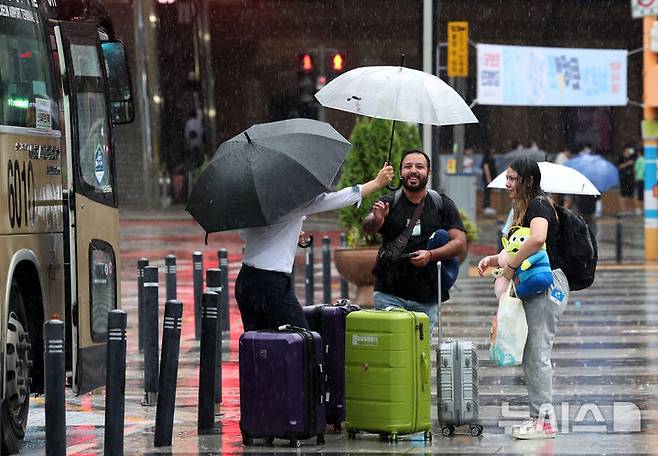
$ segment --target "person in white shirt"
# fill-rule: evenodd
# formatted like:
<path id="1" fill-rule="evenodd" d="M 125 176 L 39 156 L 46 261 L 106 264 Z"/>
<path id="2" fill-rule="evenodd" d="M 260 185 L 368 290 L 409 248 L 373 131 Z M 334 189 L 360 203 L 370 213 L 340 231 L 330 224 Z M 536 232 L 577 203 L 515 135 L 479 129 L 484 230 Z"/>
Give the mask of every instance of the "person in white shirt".
<path id="1" fill-rule="evenodd" d="M 376 178 L 362 185 L 357 185 L 334 192 L 321 194 L 306 205 L 288 214 L 272 225 L 244 229 L 239 233 L 245 244 L 242 266 L 235 283 L 235 294 L 245 331 L 271 329 L 288 324 L 307 329 L 309 328 L 301 306 L 296 298 L 290 275 L 292 271 L 300 230 L 306 215 L 337 209 L 355 204 L 360 205 L 362 199 L 390 183 L 394 174 L 392 166 L 385 164 L 379 172 Z"/>

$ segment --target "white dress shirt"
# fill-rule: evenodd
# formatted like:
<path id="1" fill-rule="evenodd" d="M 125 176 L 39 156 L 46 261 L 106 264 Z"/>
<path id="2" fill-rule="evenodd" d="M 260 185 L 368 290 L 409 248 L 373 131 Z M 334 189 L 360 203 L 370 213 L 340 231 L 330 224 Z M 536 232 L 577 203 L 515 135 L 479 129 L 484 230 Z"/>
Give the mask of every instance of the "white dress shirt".
<path id="1" fill-rule="evenodd" d="M 299 234 L 306 215 L 333 210 L 361 203 L 361 186 L 357 185 L 335 192 L 321 194 L 309 203 L 286 215 L 273 224 L 262 227 L 248 228 L 240 231 L 240 236 L 245 243 L 245 249 L 243 257 L 243 264 L 260 269 L 288 273 L 292 272 Z"/>

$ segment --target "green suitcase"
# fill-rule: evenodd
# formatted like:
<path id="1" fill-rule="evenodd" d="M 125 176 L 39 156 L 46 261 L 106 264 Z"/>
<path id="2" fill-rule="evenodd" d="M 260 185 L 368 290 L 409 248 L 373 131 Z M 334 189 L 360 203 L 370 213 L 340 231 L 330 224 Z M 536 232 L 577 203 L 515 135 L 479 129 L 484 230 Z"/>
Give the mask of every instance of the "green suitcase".
<path id="1" fill-rule="evenodd" d="M 411 312 L 396 307 L 385 310 L 367 310 L 349 313 L 346 322 L 345 387 L 346 425 L 349 438 L 354 438 L 357 431 L 378 433 L 391 442 L 397 441 L 398 435 L 423 432 L 426 440 L 431 438 L 430 397 L 430 351 L 429 318 L 425 313 Z"/>

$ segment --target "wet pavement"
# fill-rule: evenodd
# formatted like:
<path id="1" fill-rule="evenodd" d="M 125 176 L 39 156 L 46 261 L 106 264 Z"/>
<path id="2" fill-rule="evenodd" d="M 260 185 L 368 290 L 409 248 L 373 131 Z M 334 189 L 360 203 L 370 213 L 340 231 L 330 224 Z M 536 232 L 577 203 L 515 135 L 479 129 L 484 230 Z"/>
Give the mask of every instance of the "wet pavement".
<path id="1" fill-rule="evenodd" d="M 509 427 L 527 417 L 526 391 L 521 368 L 498 368 L 488 360 L 490 323 L 497 306 L 490 281 L 469 275 L 467 268 L 458 281 L 451 300 L 442 307 L 443 335 L 476 341 L 480 361 L 480 417 L 484 430 L 483 436 L 458 435 L 448 438 L 441 437 L 436 417 L 436 364 L 432 362 L 432 413 L 434 426 L 432 442 L 424 442 L 422 434 L 405 437 L 397 444 L 381 443 L 376 435 L 358 435 L 356 440 L 348 440 L 346 434 L 327 434 L 325 446 L 317 446 L 314 439 L 303 442 L 301 449 L 292 450 L 284 440 L 276 440 L 273 448 L 256 439 L 256 446 L 243 447 L 239 429 L 239 386 L 236 344 L 242 329 L 231 289 L 231 339 L 224 354 L 223 399 L 216 434 L 200 436 L 196 432 L 199 348 L 194 336 L 191 253 L 197 249 L 204 252 L 204 268 L 217 267 L 217 249 L 226 248 L 229 254 L 231 283 L 238 273 L 242 245 L 236 233 L 211 234 L 208 246 L 203 245 L 203 232 L 195 223 L 176 211 L 146 213 L 125 211 L 121 220 L 121 250 L 122 308 L 128 312 L 128 349 L 126 383 L 125 454 L 331 453 L 336 454 L 363 453 L 578 454 L 658 454 L 658 265 L 642 263 L 641 219 L 625 221 L 625 265 L 611 263 L 615 256 L 614 244 L 615 220 L 603 221 L 599 235 L 602 261 L 593 288 L 573 294 L 561 322 L 552 357 L 554 368 L 554 397 L 560 433 L 555 440 L 530 442 L 516 441 L 509 436 Z M 152 265 L 163 266 L 165 255 L 172 253 L 178 256 L 178 293 L 185 306 L 180 352 L 173 446 L 161 448 L 153 447 L 156 408 L 140 406 L 143 390 L 143 362 L 137 348 L 136 262 L 141 257 L 148 257 Z M 67 390 L 67 442 L 69 455 L 103 454 L 104 390 L 77 397 Z M 20 454 L 44 454 L 45 422 L 43 397 L 32 398 L 26 443 Z M 318 239 L 329 234 L 335 247 L 339 234 L 331 218 L 312 218 L 304 228 Z M 474 246 L 470 258 L 494 249 L 486 239 L 496 239 L 495 223 L 483 224 L 483 245 Z M 316 249 L 316 302 L 322 301 L 320 248 Z M 297 296 L 304 300 L 303 273 L 297 274 Z M 332 288 L 334 297 L 338 296 L 339 282 L 334 270 Z M 160 274 L 160 297 L 164 296 L 164 275 Z M 433 347 L 439 343 L 435 333 Z"/>

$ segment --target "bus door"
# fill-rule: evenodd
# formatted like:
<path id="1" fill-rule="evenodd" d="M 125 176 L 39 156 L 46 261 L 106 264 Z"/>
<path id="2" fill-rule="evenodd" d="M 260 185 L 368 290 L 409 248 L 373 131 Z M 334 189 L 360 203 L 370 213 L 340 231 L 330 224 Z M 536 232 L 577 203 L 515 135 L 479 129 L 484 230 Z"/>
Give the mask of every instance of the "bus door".
<path id="1" fill-rule="evenodd" d="M 105 359 L 108 312 L 116 308 L 120 294 L 118 276 L 119 245 L 117 205 L 109 103 L 107 99 L 105 65 L 102 57 L 97 27 L 92 24 L 60 22 L 55 28 L 63 84 L 66 143 L 65 203 L 68 216 L 67 227 L 71 293 L 70 314 L 71 322 L 73 389 L 81 395 L 105 383 Z"/>

